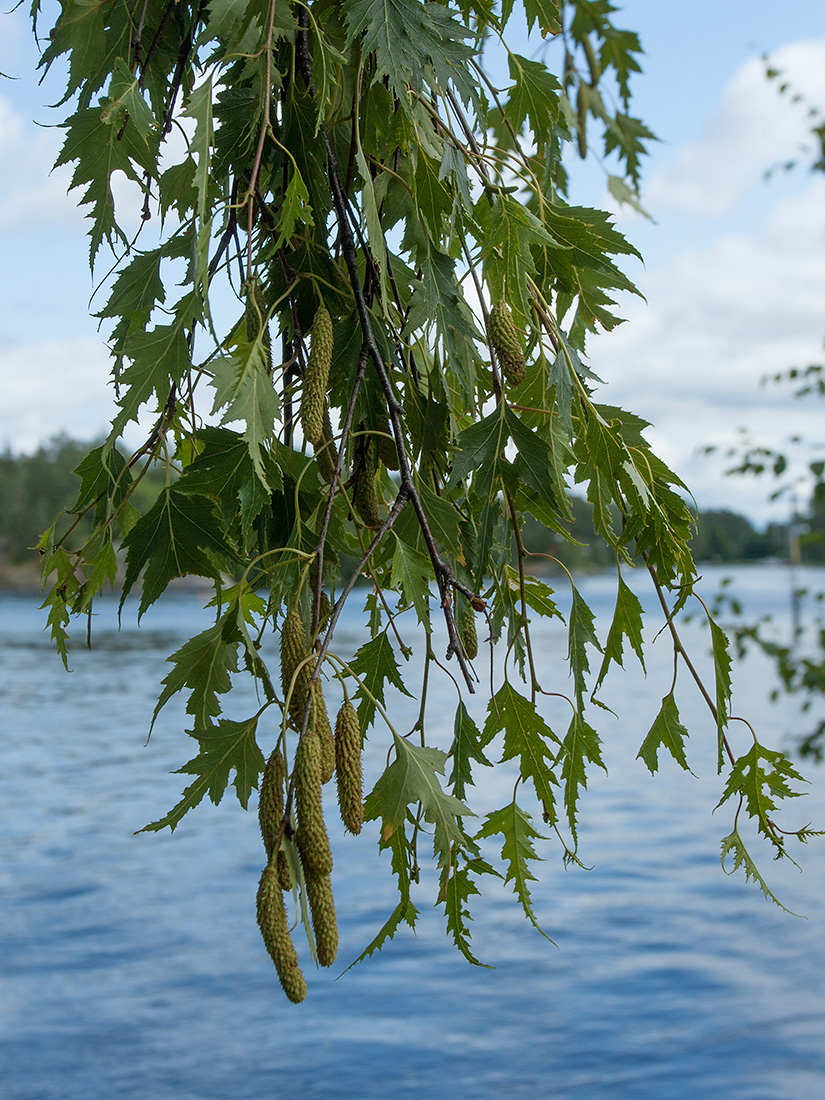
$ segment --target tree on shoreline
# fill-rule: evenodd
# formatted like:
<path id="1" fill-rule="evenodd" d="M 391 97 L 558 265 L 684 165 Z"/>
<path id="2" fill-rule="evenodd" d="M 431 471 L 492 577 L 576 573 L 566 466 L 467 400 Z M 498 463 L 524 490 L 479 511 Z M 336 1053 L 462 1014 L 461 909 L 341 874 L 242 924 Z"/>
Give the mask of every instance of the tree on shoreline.
<path id="1" fill-rule="evenodd" d="M 69 616 L 86 614 L 114 576 L 116 543 L 127 552 L 121 604 L 140 583 L 140 617 L 185 573 L 213 580 L 215 623 L 173 654 L 155 713 L 177 692 L 185 693 L 197 752 L 180 770 L 192 778 L 179 803 L 146 829 L 172 828 L 207 795 L 217 803 L 230 783 L 244 807 L 257 786 L 266 861 L 258 893 L 258 922 L 286 994 L 297 1002 L 306 992 L 284 900 L 295 898 L 313 958 L 329 966 L 338 946 L 322 788 L 335 776 L 340 812 L 352 834 L 372 821 L 398 881 L 399 902 L 361 958 L 415 919 L 420 852 L 432 843 L 448 932 L 471 963 L 470 902 L 489 876 L 504 877 L 536 928 L 530 894 L 537 844 L 550 832 L 565 862 L 577 862 L 578 803 L 590 768 L 602 766 L 596 721 L 610 667 L 644 657 L 641 605 L 622 575 L 636 565 L 649 571 L 673 645 L 675 673 L 638 755 L 656 772 L 660 749 L 688 767 L 675 691 L 678 670 L 697 680 L 711 710 L 720 774 L 720 802 L 735 809 L 721 855 L 774 898 L 749 853 L 740 825 L 749 816 L 775 856 L 811 830 L 782 831 L 773 812 L 801 778 L 785 755 L 762 745 L 746 723 L 731 729 L 728 640 L 711 619 L 715 680 L 705 688 L 682 645 L 675 620 L 693 594 L 692 518 L 680 479 L 650 449 L 640 417 L 597 400 L 598 377 L 585 358 L 588 334 L 620 324 L 613 297 L 635 289 L 619 262 L 638 253 L 603 212 L 575 205 L 564 166 L 564 151 L 603 149 L 611 193 L 635 206 L 648 129 L 631 113 L 630 82 L 642 52 L 636 35 L 615 25 L 607 0 L 485 2 L 224 0 L 65 3 L 43 53 L 42 66 L 68 60 L 66 138 L 57 163 L 74 165 L 72 183 L 87 210 L 92 264 L 109 248 L 116 263 L 100 318 L 109 326 L 118 409 L 108 439 L 82 459 L 74 522 L 41 538 L 48 623 L 65 661 Z M 522 534 L 526 516 L 569 538 L 571 486 L 585 491 L 595 532 L 616 563 L 616 610 L 604 639 L 571 574 L 567 664 L 547 671 L 535 658 L 530 623 L 559 615 L 551 586 L 531 575 Z M 370 582 L 367 637 L 355 653 L 337 648 L 336 624 L 360 577 Z M 433 745 L 430 684 L 445 675 L 457 692 L 452 744 Z M 494 762 L 514 778 L 513 800 L 489 809 L 473 799 L 473 771 Z M 387 769 L 364 799 L 359 754 L 366 735 L 387 743 Z M 390 684 L 420 698 L 413 729 L 397 729 L 383 702 Z M 140 224 L 122 225 L 111 184 L 124 175 L 140 198 Z M 262 704 L 254 714 L 233 715 L 232 677 L 252 678 Z M 140 514 L 134 489 L 158 465 L 170 473 L 155 503 Z M 554 732 L 541 711 L 547 694 L 567 699 L 570 724 Z M 544 41 L 540 60 L 516 50 L 517 16 Z M 117 447 L 125 427 L 152 418 L 144 444 L 126 456 Z M 424 652 L 423 681 L 404 683 L 404 664 L 413 643 Z M 267 667 L 259 641 L 270 630 L 280 638 L 280 670 Z M 470 717 L 464 700 L 479 691 L 489 700 L 482 729 Z M 501 851 L 497 868 L 481 852 L 489 837 Z M 435 651 L 435 624 L 446 635 L 446 653 Z M 486 64 L 495 50 L 504 61 L 500 73 Z"/>

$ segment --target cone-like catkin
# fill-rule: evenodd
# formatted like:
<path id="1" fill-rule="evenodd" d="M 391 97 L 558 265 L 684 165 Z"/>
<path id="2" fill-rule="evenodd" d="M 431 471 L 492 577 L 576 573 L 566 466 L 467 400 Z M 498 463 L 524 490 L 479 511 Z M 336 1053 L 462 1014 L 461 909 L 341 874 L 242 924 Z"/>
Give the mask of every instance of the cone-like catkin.
<path id="1" fill-rule="evenodd" d="M 296 839 L 305 874 L 318 876 L 331 873 L 332 867 L 332 856 L 323 814 L 321 786 L 322 772 L 320 740 L 315 732 L 307 733 L 300 740 L 296 751 L 294 772 L 296 813 L 298 821 Z"/>
<path id="2" fill-rule="evenodd" d="M 300 412 L 301 422 L 305 437 L 315 446 L 322 439 L 324 410 L 333 346 L 333 328 L 329 313 L 323 303 L 316 310 L 312 328 L 312 341 L 310 354 L 304 378 Z"/>
<path id="3" fill-rule="evenodd" d="M 335 745 L 338 800 L 342 821 L 349 832 L 356 834 L 360 833 L 364 819 L 362 777 L 362 738 L 356 710 L 349 700 L 345 700 L 337 715 L 335 731 Z"/>
<path id="4" fill-rule="evenodd" d="M 334 441 L 328 407 L 325 402 L 321 437 L 318 443 L 314 444 L 315 450 L 315 457 L 318 464 L 320 474 L 326 482 L 331 483 L 333 478 L 338 455 L 337 449 Z"/>
<path id="5" fill-rule="evenodd" d="M 321 966 L 327 967 L 332 965 L 337 955 L 338 943 L 338 928 L 330 877 L 329 875 L 315 876 L 308 875 L 305 881 L 307 897 L 310 909 L 315 938 L 318 961 Z"/>
<path id="6" fill-rule="evenodd" d="M 275 965 L 280 982 L 289 1000 L 296 1004 L 304 1000 L 307 990 L 306 983 L 299 966 L 296 952 L 290 936 L 284 902 L 276 870 L 269 864 L 262 873 L 257 895 L 257 921 L 267 950 Z"/>
<path id="7" fill-rule="evenodd" d="M 376 483 L 376 461 L 374 444 L 370 440 L 364 450 L 363 462 L 357 473 L 353 489 L 353 504 L 359 516 L 366 526 L 370 528 L 379 528 L 382 522 L 379 510 L 379 501 Z"/>
<path id="8" fill-rule="evenodd" d="M 505 300 L 498 300 L 492 307 L 489 317 L 489 337 L 494 350 L 499 359 L 505 378 L 513 385 L 517 385 L 524 381 L 526 374 L 526 367 L 524 351 L 519 333 Z"/>
<path id="9" fill-rule="evenodd" d="M 461 608 L 458 618 L 459 622 L 459 635 L 465 655 L 469 660 L 474 660 L 478 653 L 478 640 L 475 616 L 470 606 L 465 603 Z"/>
<path id="10" fill-rule="evenodd" d="M 313 728 L 319 739 L 321 766 L 321 779 L 322 785 L 326 784 L 332 777 L 335 767 L 335 742 L 329 719 L 321 684 L 317 682 L 313 687 Z"/>
<path id="11" fill-rule="evenodd" d="M 284 699 L 288 696 L 293 677 L 297 669 L 301 666 L 288 704 L 289 713 L 292 723 L 296 729 L 300 729 L 303 717 L 312 671 L 312 663 L 305 660 L 309 654 L 309 648 L 303 624 L 297 608 L 293 607 L 288 613 L 282 625 L 280 638 L 281 682 Z"/>
<path id="12" fill-rule="evenodd" d="M 280 829 L 284 814 L 284 800 L 283 785 L 286 772 L 285 762 L 281 753 L 276 749 L 271 754 L 266 764 L 261 781 L 258 810 L 260 828 L 268 862 L 270 861 L 276 849 Z"/>

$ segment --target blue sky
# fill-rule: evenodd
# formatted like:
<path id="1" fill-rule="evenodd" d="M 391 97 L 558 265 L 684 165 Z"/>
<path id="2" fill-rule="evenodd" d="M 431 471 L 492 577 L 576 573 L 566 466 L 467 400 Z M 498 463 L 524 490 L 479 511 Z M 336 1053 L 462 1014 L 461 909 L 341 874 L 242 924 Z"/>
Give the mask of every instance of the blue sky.
<path id="1" fill-rule="evenodd" d="M 591 343 L 592 366 L 607 383 L 602 399 L 631 408 L 654 423 L 650 439 L 690 485 L 702 507 L 728 505 L 758 518 L 768 517 L 764 489 L 721 477 L 722 462 L 697 456 L 702 445 L 730 441 L 744 424 L 761 440 L 776 442 L 792 432 L 821 437 L 821 410 L 759 384 L 763 375 L 820 359 L 825 328 L 825 180 L 804 171 L 763 179 L 770 166 L 793 155 L 804 137 L 804 117 L 763 81 L 761 55 L 770 54 L 800 89 L 825 108 L 825 7 L 820 0 L 693 0 L 691 4 L 627 0 L 616 21 L 640 33 L 645 50 L 644 73 L 636 79 L 634 110 L 659 136 L 646 170 L 645 201 L 655 223 L 618 210 L 618 224 L 645 257 L 645 264 L 628 269 L 647 299 L 626 302 L 627 325 Z M 0 389 L 0 445 L 28 451 L 59 430 L 87 438 L 104 431 L 111 408 L 106 353 L 88 309 L 92 289 L 82 215 L 67 194 L 68 172 L 48 173 L 60 144 L 59 113 L 44 106 L 61 98 L 60 80 L 38 85 L 28 19 L 24 8 L 0 17 L 0 71 L 20 79 L 0 81 Z M 575 201 L 610 207 L 601 168 L 574 168 Z"/>

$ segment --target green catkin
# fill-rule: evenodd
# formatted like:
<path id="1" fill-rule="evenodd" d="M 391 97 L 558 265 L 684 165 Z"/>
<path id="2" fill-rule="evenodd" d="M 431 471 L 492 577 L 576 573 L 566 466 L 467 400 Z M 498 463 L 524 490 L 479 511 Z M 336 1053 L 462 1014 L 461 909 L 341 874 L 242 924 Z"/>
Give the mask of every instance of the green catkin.
<path id="1" fill-rule="evenodd" d="M 520 385 L 526 379 L 526 369 L 525 356 L 521 338 L 509 308 L 504 300 L 496 301 L 490 310 L 488 329 L 490 341 L 498 357 L 506 380 L 513 385 Z"/>
<path id="2" fill-rule="evenodd" d="M 362 764 L 362 737 L 357 713 L 350 700 L 345 700 L 337 715 L 335 730 L 335 751 L 338 801 L 342 820 L 347 830 L 355 835 L 360 833 L 364 821 Z"/>
<path id="3" fill-rule="evenodd" d="M 296 839 L 306 877 L 328 875 L 332 869 L 332 855 L 323 815 L 322 796 L 322 768 L 320 739 L 314 731 L 306 734 L 301 738 L 296 750 L 294 771 L 296 816 L 298 823 Z"/>
<path id="4" fill-rule="evenodd" d="M 328 483 L 332 482 L 338 455 L 337 449 L 334 441 L 328 407 L 325 402 L 321 438 L 315 446 L 315 456 L 322 478 Z"/>
<path id="5" fill-rule="evenodd" d="M 376 458 L 374 445 L 371 440 L 366 445 L 363 452 L 363 461 L 357 472 L 353 489 L 353 505 L 359 516 L 368 528 L 379 528 L 382 522 L 379 510 L 379 500 L 376 482 Z"/>
<path id="6" fill-rule="evenodd" d="M 336 763 L 335 744 L 321 685 L 317 682 L 313 687 L 313 728 L 319 739 L 321 763 L 321 780 L 323 786 L 332 778 Z"/>
<path id="7" fill-rule="evenodd" d="M 283 786 L 286 773 L 285 761 L 281 753 L 276 749 L 271 753 L 264 770 L 260 786 L 258 813 L 260 829 L 268 861 L 271 861 L 278 844 L 278 838 L 284 814 L 284 799 Z"/>
<path id="8" fill-rule="evenodd" d="M 294 727 L 300 731 L 312 673 L 312 662 L 306 660 L 309 654 L 309 648 L 303 624 L 298 610 L 294 606 L 288 613 L 282 625 L 280 638 L 281 678 L 282 691 L 285 701 L 289 693 L 291 684 L 297 669 L 298 673 L 288 704 L 289 716 Z"/>
<path id="9" fill-rule="evenodd" d="M 312 328 L 312 340 L 311 349 L 304 378 L 300 414 L 302 429 L 307 440 L 315 446 L 323 439 L 324 413 L 333 346 L 333 329 L 330 315 L 323 303 L 317 307 Z"/>
<path id="10" fill-rule="evenodd" d="M 478 644 L 477 627 L 474 613 L 469 605 L 464 604 L 459 613 L 459 637 L 466 657 L 470 660 L 474 660 L 478 653 Z"/>
<path id="11" fill-rule="evenodd" d="M 276 848 L 285 810 L 284 795 L 284 783 L 286 776 L 286 763 L 280 751 L 276 749 L 271 754 L 266 764 L 261 782 L 258 811 L 260 829 L 268 862 L 275 858 L 279 881 L 282 889 L 287 890 L 292 889 L 292 879 L 287 858 L 283 848 L 283 836 L 276 855 Z"/>
<path id="12" fill-rule="evenodd" d="M 330 967 L 336 959 L 338 944 L 338 928 L 330 876 L 328 874 L 319 876 L 308 875 L 305 880 L 306 892 L 314 930 L 317 956 L 319 964 L 324 967 Z"/>
<path id="13" fill-rule="evenodd" d="M 288 999 L 294 1003 L 303 1001 L 307 992 L 306 982 L 299 966 L 296 952 L 290 936 L 282 891 L 276 869 L 270 864 L 263 870 L 257 894 L 257 921 L 266 948 L 273 961 L 281 984 Z"/>

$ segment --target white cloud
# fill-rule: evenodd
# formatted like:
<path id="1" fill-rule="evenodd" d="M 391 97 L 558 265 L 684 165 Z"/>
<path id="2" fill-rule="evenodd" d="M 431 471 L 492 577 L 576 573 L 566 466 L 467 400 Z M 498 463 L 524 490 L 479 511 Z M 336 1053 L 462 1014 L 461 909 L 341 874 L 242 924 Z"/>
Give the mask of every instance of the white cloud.
<path id="1" fill-rule="evenodd" d="M 753 58 L 743 66 L 728 84 L 718 107 L 709 119 L 700 137 L 675 155 L 651 180 L 645 191 L 645 204 L 658 217 L 671 211 L 704 218 L 718 217 L 727 213 L 752 189 L 759 186 L 765 172 L 777 165 L 797 157 L 805 144 L 810 145 L 805 107 L 793 102 L 791 95 L 780 95 L 775 84 L 766 80 L 764 62 Z M 771 64 L 785 74 L 792 89 L 812 104 L 825 105 L 825 38 L 791 44 L 778 51 L 771 59 Z"/>
<path id="2" fill-rule="evenodd" d="M 794 366 L 823 361 L 822 342 L 825 335 L 825 178 L 811 178 L 801 193 L 777 202 L 765 221 L 747 234 L 722 234 L 705 246 L 678 253 L 673 260 L 645 273 L 640 281 L 648 304 L 634 302 L 627 308 L 628 323 L 612 334 L 591 342 L 591 355 L 597 372 L 609 382 L 602 399 L 625 406 L 652 421 L 656 428 L 648 433 L 657 450 L 688 482 L 703 506 L 726 504 L 761 517 L 769 515 L 764 486 L 719 480 L 723 462 L 696 459 L 697 449 L 708 443 L 724 445 L 735 441 L 739 426 L 746 426 L 763 441 L 776 444 L 794 432 L 822 438 L 822 408 L 815 400 L 794 401 L 791 387 L 761 386 L 760 380 Z"/>
<path id="3" fill-rule="evenodd" d="M 114 409 L 113 391 L 107 384 L 109 373 L 109 352 L 102 342 L 93 338 L 82 337 L 67 341 L 48 341 L 30 344 L 0 347 L 0 380 L 3 396 L 0 412 L 0 447 L 10 446 L 15 451 L 31 451 L 47 438 L 62 432 L 80 439 L 89 439 L 105 434 Z"/>
<path id="4" fill-rule="evenodd" d="M 0 230 L 18 230 L 57 224 L 69 224 L 81 228 L 83 215 L 78 212 L 75 196 L 67 196 L 72 172 L 68 165 L 52 171 L 52 167 L 62 143 L 62 131 L 51 127 L 33 127 L 26 125 L 23 118 L 6 98 L 0 96 Z"/>

